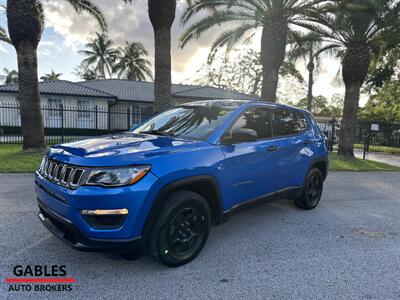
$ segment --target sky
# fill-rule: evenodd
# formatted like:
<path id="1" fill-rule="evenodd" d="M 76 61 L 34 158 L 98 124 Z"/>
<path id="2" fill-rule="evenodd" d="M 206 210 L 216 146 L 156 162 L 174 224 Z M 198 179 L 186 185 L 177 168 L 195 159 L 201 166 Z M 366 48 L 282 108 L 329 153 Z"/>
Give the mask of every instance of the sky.
<path id="1" fill-rule="evenodd" d="M 82 58 L 78 51 L 84 48 L 85 43 L 100 29 L 95 20 L 89 16 L 76 14 L 67 2 L 62 0 L 49 0 L 44 2 L 46 23 L 42 38 L 38 49 L 39 71 L 39 77 L 53 70 L 58 73 L 62 73 L 61 79 L 76 81 L 80 80 L 73 74 L 76 66 L 81 62 Z M 125 5 L 123 1 L 113 0 L 93 0 L 103 11 L 107 21 L 109 30 L 109 35 L 116 45 L 123 45 L 126 40 L 142 42 L 150 54 L 150 60 L 153 61 L 154 52 L 152 27 L 147 14 L 147 0 L 137 0 L 131 5 Z M 178 22 L 184 9 L 183 4 L 178 3 L 177 16 L 172 29 L 172 77 L 173 83 L 190 82 L 195 76 L 196 71 L 200 69 L 205 62 L 209 51 L 209 46 L 214 37 L 218 35 L 219 29 L 207 32 L 203 37 L 188 44 L 183 50 L 178 48 L 179 38 L 184 29 Z M 332 58 L 324 57 L 322 66 L 313 90 L 315 95 L 323 95 L 330 99 L 333 94 L 344 94 L 344 87 L 338 84 L 335 79 L 340 69 L 340 63 Z M 0 43 L 0 75 L 3 68 L 16 69 L 16 57 L 14 48 L 4 43 Z M 0 10 L 0 23 L 3 28 L 7 28 L 5 12 Z M 252 43 L 246 47 L 259 48 L 259 35 L 256 35 Z M 300 62 L 296 65 L 307 79 L 304 62 Z M 0 4 L 4 5 L 7 0 L 0 0 Z"/>

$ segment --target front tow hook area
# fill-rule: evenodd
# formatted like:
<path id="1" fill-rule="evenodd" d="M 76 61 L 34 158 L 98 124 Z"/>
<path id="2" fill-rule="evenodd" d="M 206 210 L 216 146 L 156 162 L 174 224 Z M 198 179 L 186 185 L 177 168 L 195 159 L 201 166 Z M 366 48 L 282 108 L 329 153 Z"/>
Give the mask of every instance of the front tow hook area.
<path id="1" fill-rule="evenodd" d="M 40 212 L 38 215 L 39 218 L 43 225 L 54 235 L 58 238 L 70 244 L 73 244 L 68 242 L 65 237 L 65 233 L 60 230 L 47 218 Z"/>

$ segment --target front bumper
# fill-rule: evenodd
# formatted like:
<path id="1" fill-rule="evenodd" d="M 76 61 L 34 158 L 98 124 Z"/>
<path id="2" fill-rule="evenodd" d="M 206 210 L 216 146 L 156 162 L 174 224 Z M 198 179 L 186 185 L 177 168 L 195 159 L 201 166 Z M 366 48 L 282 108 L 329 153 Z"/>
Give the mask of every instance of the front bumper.
<path id="1" fill-rule="evenodd" d="M 142 242 L 142 238 L 138 237 L 130 239 L 121 240 L 121 239 L 116 240 L 108 239 L 95 239 L 86 237 L 71 221 L 48 208 L 38 198 L 38 203 L 40 210 L 38 216 L 43 225 L 54 235 L 72 248 L 80 251 L 91 252 L 114 252 L 118 253 L 131 252 L 136 254 L 139 256 L 143 255 L 144 251 L 144 246 Z"/>
<path id="2" fill-rule="evenodd" d="M 35 177 L 36 187 L 36 193 L 40 210 L 39 218 L 49 231 L 75 249 L 83 251 L 101 251 L 128 252 L 132 249 L 142 253 L 142 231 L 148 214 L 159 189 L 160 182 L 156 176 L 149 172 L 142 180 L 131 186 L 112 188 L 107 188 L 91 186 L 82 186 L 75 190 L 70 190 L 49 181 L 37 173 Z M 124 209 L 128 209 L 128 214 L 120 227 L 110 229 L 93 227 L 82 214 L 82 210 L 101 210 Z"/>

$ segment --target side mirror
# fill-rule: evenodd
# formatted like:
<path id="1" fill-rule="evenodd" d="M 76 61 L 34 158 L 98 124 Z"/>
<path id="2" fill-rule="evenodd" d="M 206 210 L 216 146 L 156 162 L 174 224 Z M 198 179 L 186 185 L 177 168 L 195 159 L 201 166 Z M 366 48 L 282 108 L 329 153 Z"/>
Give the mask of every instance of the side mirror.
<path id="1" fill-rule="evenodd" d="M 226 135 L 224 136 L 223 141 L 226 144 L 231 144 L 248 142 L 252 142 L 256 141 L 258 137 L 256 131 L 251 129 L 245 128 L 239 128 L 232 130 L 228 131 Z"/>

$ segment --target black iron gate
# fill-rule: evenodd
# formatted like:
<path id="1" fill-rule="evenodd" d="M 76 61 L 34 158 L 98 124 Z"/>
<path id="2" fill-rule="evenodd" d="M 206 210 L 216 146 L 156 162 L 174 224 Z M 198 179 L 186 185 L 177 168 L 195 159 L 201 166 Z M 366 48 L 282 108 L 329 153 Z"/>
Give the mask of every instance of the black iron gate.
<path id="1" fill-rule="evenodd" d="M 357 138 L 355 146 L 356 149 L 362 149 L 364 153 L 364 159 L 367 152 L 380 152 L 392 154 L 400 154 L 400 124 L 393 123 L 377 122 L 360 122 L 359 125 Z"/>

